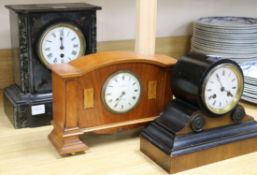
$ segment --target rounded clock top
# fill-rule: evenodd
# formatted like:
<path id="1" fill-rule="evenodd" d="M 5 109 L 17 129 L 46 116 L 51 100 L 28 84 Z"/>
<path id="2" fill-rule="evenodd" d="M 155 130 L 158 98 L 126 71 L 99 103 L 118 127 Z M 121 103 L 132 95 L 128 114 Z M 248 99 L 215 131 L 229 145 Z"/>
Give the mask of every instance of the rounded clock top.
<path id="1" fill-rule="evenodd" d="M 222 59 L 217 57 L 207 56 L 195 53 L 191 53 L 180 60 L 178 62 L 174 69 L 173 74 L 172 87 L 175 97 L 182 99 L 200 107 L 204 111 L 216 115 L 222 115 L 227 113 L 232 110 L 236 106 L 238 102 L 241 97 L 243 90 L 243 86 L 244 80 L 242 71 L 238 64 L 233 61 L 226 59 Z"/>
<path id="2" fill-rule="evenodd" d="M 40 38 L 39 42 L 38 51 L 39 57 L 44 64 L 48 67 L 50 64 L 54 64 L 67 63 L 81 56 L 85 53 L 85 39 L 82 33 L 76 26 L 66 23 L 58 23 L 47 28 L 43 33 Z"/>
<path id="3" fill-rule="evenodd" d="M 131 72 L 126 70 L 122 70 L 114 73 L 109 76 L 105 82 L 102 88 L 102 99 L 103 103 L 108 110 L 113 113 L 118 113 L 118 114 L 130 112 L 134 107 L 135 108 L 138 103 L 139 102 L 142 90 L 141 87 L 141 83 L 139 79 L 135 74 Z"/>

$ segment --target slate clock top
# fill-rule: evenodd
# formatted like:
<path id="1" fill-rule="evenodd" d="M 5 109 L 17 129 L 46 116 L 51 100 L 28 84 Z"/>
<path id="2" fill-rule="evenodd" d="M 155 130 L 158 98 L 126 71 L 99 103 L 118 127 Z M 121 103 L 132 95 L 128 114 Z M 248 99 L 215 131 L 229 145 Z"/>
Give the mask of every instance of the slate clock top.
<path id="1" fill-rule="evenodd" d="M 25 13 L 44 12 L 56 12 L 61 11 L 59 12 L 70 11 L 76 11 L 92 10 L 100 10 L 101 8 L 101 7 L 84 3 L 62 3 L 58 4 L 33 4 L 15 5 L 6 5 L 5 7 L 18 13 Z"/>

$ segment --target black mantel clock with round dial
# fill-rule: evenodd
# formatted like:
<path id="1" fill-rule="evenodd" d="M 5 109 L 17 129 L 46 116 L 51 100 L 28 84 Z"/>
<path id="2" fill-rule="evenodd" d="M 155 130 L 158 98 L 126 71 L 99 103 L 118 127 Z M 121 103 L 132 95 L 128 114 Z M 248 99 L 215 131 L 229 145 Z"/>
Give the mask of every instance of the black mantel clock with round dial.
<path id="1" fill-rule="evenodd" d="M 12 44 L 12 56 L 14 68 L 14 78 L 15 84 L 5 89 L 4 96 L 5 100 L 5 112 L 16 128 L 39 126 L 49 124 L 52 117 L 52 85 L 50 64 L 67 63 L 83 55 L 96 52 L 96 12 L 100 7 L 84 3 L 63 3 L 61 4 L 42 4 L 20 5 L 6 5 L 10 12 L 11 46 Z"/>
<path id="2" fill-rule="evenodd" d="M 244 81 L 243 74 L 238 64 L 233 61 L 226 59 L 222 59 L 215 57 L 208 57 L 201 55 L 191 54 L 190 57 L 183 57 L 180 62 L 178 62 L 174 70 L 173 80 L 172 84 L 172 88 L 175 93 L 177 98 L 188 102 L 198 107 L 201 111 L 207 115 L 212 117 L 221 116 L 229 112 L 235 108 L 241 96 L 243 91 Z"/>
<path id="3" fill-rule="evenodd" d="M 253 118 L 245 114 L 244 107 L 239 103 L 243 90 L 244 80 L 242 71 L 238 64 L 233 61 L 212 56 L 208 56 L 195 53 L 191 53 L 179 59 L 173 70 L 171 87 L 176 98 L 169 104 L 159 118 L 154 121 L 147 127 L 143 130 L 140 140 L 140 149 L 157 163 L 170 173 L 174 173 L 240 155 L 248 153 L 253 151 L 257 151 L 256 141 L 257 133 L 257 123 Z"/>

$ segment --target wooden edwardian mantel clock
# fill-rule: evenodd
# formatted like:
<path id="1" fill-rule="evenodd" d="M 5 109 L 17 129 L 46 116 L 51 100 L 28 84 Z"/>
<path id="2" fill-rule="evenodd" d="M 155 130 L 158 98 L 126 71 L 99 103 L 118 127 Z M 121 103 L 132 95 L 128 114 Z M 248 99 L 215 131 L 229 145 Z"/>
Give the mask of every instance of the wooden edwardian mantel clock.
<path id="1" fill-rule="evenodd" d="M 61 155 L 85 151 L 87 148 L 86 144 L 79 140 L 79 136 L 87 132 L 104 133 L 113 133 L 122 130 L 137 127 L 152 120 L 162 112 L 164 108 L 172 99 L 172 92 L 170 88 L 171 74 L 171 70 L 176 60 L 167 56 L 144 56 L 128 52 L 102 52 L 82 57 L 67 64 L 52 65 L 53 95 L 53 123 L 54 128 L 49 137 L 53 144 Z"/>
<path id="2" fill-rule="evenodd" d="M 49 68 L 51 64 L 66 63 L 83 55 L 96 52 L 96 11 L 102 8 L 84 3 L 64 3 L 62 4 L 42 4 L 20 5 L 9 5 L 5 6 L 10 10 L 10 21 L 11 35 L 12 53 L 14 68 L 14 78 L 15 84 L 7 88 L 4 93 L 5 111 L 8 116 L 16 128 L 39 126 L 49 124 L 52 117 L 52 89 L 51 72 Z"/>
<path id="3" fill-rule="evenodd" d="M 174 173 L 203 165 L 221 160 L 248 153 L 257 150 L 257 124 L 252 117 L 246 116 L 243 106 L 239 105 L 238 103 L 243 91 L 243 85 L 244 81 L 241 69 L 236 63 L 230 60 L 192 53 L 180 59 L 174 67 L 171 86 L 176 99 L 171 102 L 166 108 L 160 117 L 155 120 L 147 127 L 143 130 L 140 140 L 140 149 L 158 164 L 170 173 Z"/>

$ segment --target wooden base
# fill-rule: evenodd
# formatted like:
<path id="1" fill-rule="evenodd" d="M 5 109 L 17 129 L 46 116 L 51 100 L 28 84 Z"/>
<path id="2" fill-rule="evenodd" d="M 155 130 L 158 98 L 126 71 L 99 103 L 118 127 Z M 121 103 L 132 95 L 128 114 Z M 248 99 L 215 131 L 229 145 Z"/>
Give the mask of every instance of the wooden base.
<path id="1" fill-rule="evenodd" d="M 93 132 L 99 134 L 110 134 L 115 133 L 118 131 L 130 129 L 135 128 L 137 128 L 146 124 L 152 121 L 158 117 L 159 116 L 154 116 L 156 117 L 151 117 L 134 120 L 130 121 L 107 124 L 99 126 L 84 128 L 83 129 L 75 128 L 63 131 L 62 130 L 59 126 L 52 122 L 52 124 L 54 128 L 49 135 L 49 139 L 55 147 L 59 153 L 59 154 L 63 156 L 71 154 L 80 153 L 85 151 L 89 148 L 88 147 L 85 143 L 80 140 L 80 136 L 86 133 Z M 114 132 L 109 132 L 112 131 L 112 128 Z"/>
<path id="2" fill-rule="evenodd" d="M 221 138 L 217 141 L 212 140 L 211 142 L 208 138 L 203 139 L 203 142 L 195 145 L 191 145 L 185 146 L 180 150 L 175 150 L 169 154 L 163 152 L 160 148 L 153 144 L 147 139 L 141 136 L 140 141 L 140 147 L 141 151 L 151 158 L 155 162 L 160 166 L 170 173 L 175 173 L 197 167 L 211 163 L 223 160 L 237 156 L 257 151 L 257 133 L 256 129 L 252 129 L 257 127 L 256 123 L 250 127 L 246 125 L 242 126 L 248 129 L 243 129 L 243 132 L 239 135 L 232 135 L 232 136 L 228 134 L 226 138 L 220 137 Z M 195 147 L 192 152 L 192 149 L 188 151 L 188 146 Z M 235 141 L 228 142 L 230 136 Z M 235 127 L 231 128 L 231 134 L 235 128 Z M 242 129 L 239 123 L 238 128 Z M 193 138 L 187 138 L 191 140 Z"/>
<path id="3" fill-rule="evenodd" d="M 79 135 L 67 136 L 69 137 L 58 136 L 54 129 L 49 135 L 49 139 L 58 151 L 60 155 L 64 156 L 68 154 L 73 154 L 83 152 L 87 150 L 88 148 L 88 146 L 81 141 L 79 137 Z"/>

